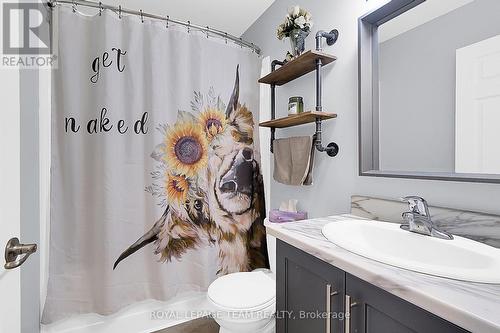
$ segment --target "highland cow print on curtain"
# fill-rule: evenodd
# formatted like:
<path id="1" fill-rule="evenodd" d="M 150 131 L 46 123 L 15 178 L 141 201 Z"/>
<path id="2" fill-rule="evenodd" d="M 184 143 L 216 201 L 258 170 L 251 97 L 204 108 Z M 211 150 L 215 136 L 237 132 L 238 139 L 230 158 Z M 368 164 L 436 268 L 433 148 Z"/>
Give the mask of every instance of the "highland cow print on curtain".
<path id="1" fill-rule="evenodd" d="M 58 19 L 58 67 L 54 72 L 53 88 L 51 218 L 49 281 L 42 322 L 47 323 L 79 313 L 110 314 L 132 303 L 148 299 L 168 300 L 187 292 L 204 291 L 217 276 L 240 271 L 247 271 L 268 266 L 263 220 L 265 212 L 257 134 L 259 96 L 258 79 L 260 60 L 250 51 L 184 28 L 130 16 L 119 17 L 110 11 L 88 17 L 63 6 L 56 9 Z"/>

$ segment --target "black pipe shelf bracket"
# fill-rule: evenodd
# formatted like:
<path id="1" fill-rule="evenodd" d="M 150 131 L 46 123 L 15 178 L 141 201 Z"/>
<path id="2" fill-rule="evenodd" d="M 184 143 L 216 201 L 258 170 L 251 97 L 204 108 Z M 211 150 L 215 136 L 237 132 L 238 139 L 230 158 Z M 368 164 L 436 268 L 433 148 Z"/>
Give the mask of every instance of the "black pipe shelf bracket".
<path id="1" fill-rule="evenodd" d="M 337 155 L 339 151 L 339 147 L 336 143 L 332 142 L 325 147 L 322 142 L 322 121 L 324 120 L 336 118 L 337 114 L 323 112 L 322 101 L 322 68 L 337 59 L 336 57 L 322 52 L 322 39 L 324 38 L 329 46 L 334 45 L 338 39 L 339 35 L 338 30 L 334 29 L 329 32 L 319 31 L 316 34 L 316 50 L 311 50 L 304 53 L 298 57 L 286 63 L 278 60 L 271 61 L 271 73 L 260 79 L 259 82 L 270 84 L 271 88 L 271 120 L 261 123 L 260 126 L 271 128 L 270 150 L 273 152 L 273 143 L 275 139 L 275 134 L 276 128 L 283 128 L 312 122 L 314 121 L 316 125 L 316 130 L 313 137 L 315 148 L 321 152 L 326 152 L 329 156 L 333 157 Z M 305 112 L 301 114 L 276 119 L 276 87 L 287 83 L 311 71 L 316 71 L 316 104 L 315 111 Z M 276 69 L 277 65 L 281 68 Z"/>

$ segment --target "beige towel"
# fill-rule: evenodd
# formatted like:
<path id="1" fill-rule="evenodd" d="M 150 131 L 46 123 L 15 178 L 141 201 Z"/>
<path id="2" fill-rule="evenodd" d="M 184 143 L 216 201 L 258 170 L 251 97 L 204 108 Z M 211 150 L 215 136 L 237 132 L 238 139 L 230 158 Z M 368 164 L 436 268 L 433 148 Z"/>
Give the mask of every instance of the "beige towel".
<path id="1" fill-rule="evenodd" d="M 314 158 L 314 153 L 313 138 L 309 136 L 305 136 L 303 137 L 294 137 L 274 140 L 273 144 L 274 158 L 274 179 L 281 183 L 289 185 L 312 185 L 312 173 Z"/>

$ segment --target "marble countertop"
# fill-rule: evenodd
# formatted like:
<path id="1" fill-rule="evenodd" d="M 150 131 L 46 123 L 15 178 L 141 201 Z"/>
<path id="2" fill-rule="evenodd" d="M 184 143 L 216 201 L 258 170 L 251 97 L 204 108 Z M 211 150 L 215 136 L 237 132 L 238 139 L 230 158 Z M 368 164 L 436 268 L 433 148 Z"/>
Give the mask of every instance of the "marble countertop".
<path id="1" fill-rule="evenodd" d="M 335 221 L 360 218 L 352 215 L 340 215 L 336 216 L 280 224 L 266 223 L 267 233 L 283 241 L 372 284 L 388 292 L 412 303 L 471 332 L 484 333 L 500 333 L 500 285 L 482 284 L 465 282 L 431 276 L 398 268 L 368 259 L 347 251 L 328 241 L 322 234 L 321 229 L 326 224 Z"/>

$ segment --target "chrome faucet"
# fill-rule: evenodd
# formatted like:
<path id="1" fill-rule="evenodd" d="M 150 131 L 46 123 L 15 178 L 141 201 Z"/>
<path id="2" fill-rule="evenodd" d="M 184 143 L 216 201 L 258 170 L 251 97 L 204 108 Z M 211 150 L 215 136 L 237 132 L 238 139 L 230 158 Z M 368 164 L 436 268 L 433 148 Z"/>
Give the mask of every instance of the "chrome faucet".
<path id="1" fill-rule="evenodd" d="M 453 236 L 446 232 L 437 229 L 434 224 L 431 218 L 426 200 L 417 196 L 407 196 L 401 199 L 409 203 L 409 211 L 403 213 L 402 216 L 405 223 L 401 225 L 401 228 L 408 231 L 443 239 L 452 240 Z"/>

